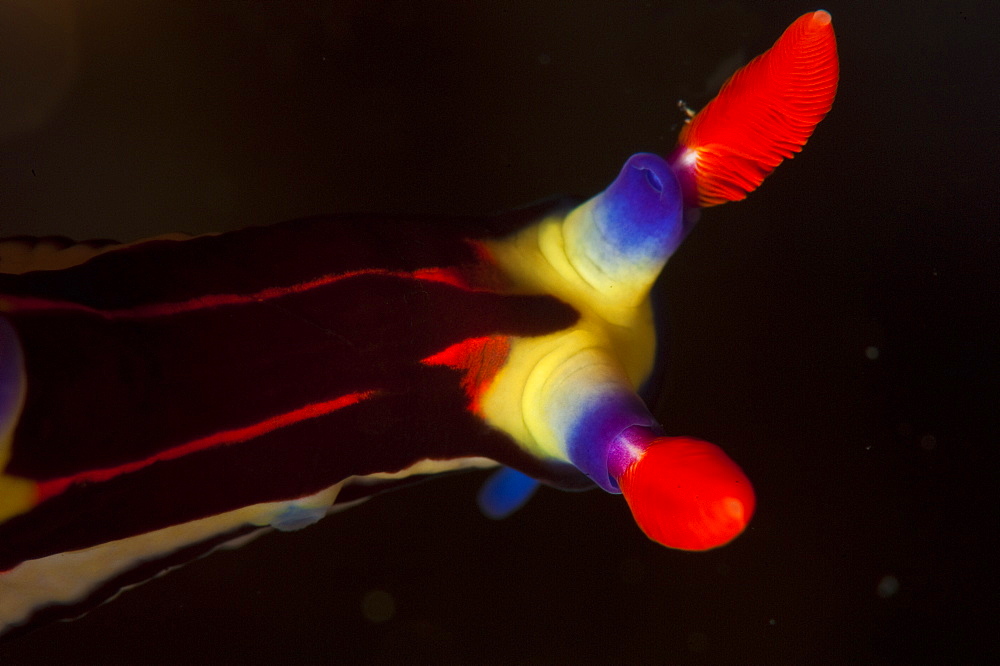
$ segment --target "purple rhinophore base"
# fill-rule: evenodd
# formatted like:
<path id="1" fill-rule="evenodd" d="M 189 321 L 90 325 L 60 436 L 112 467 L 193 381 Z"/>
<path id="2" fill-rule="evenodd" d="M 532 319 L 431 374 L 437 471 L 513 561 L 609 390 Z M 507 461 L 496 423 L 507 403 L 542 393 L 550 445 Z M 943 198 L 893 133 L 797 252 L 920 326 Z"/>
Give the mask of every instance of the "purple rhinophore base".
<path id="1" fill-rule="evenodd" d="M 603 489 L 612 493 L 621 493 L 616 479 L 624 469 L 621 464 L 630 462 L 642 449 L 642 443 L 650 441 L 661 433 L 661 428 L 639 397 L 632 392 L 623 391 L 593 398 L 589 402 L 588 407 L 569 433 L 568 450 L 570 462 Z M 614 468 L 615 472 L 610 471 L 612 458 L 622 459 Z"/>
<path id="2" fill-rule="evenodd" d="M 645 450 L 649 448 L 662 433 L 649 427 L 641 426 L 633 426 L 621 432 L 608 449 L 608 474 L 617 480 L 633 462 L 639 458 Z"/>

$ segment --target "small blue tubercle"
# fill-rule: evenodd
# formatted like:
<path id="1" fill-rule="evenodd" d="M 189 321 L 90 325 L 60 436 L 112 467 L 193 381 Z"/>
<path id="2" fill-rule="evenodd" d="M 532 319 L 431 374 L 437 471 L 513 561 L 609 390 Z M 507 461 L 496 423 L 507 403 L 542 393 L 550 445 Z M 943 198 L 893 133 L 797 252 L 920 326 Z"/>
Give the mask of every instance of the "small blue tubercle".
<path id="1" fill-rule="evenodd" d="M 488 478 L 479 492 L 477 500 L 480 509 L 485 516 L 497 520 L 505 518 L 512 514 L 525 505 L 540 485 L 538 481 L 512 468 L 503 467 Z"/>
<path id="2" fill-rule="evenodd" d="M 22 352 L 17 332 L 7 319 L 0 314 L 0 439 L 12 429 L 18 418 L 21 406 L 24 377 L 24 370 Z"/>
<path id="3" fill-rule="evenodd" d="M 275 528 L 284 532 L 295 531 L 308 526 L 318 521 L 326 515 L 328 508 L 324 506 L 316 507 L 310 507 L 297 504 L 291 504 L 271 520 L 270 525 Z"/>

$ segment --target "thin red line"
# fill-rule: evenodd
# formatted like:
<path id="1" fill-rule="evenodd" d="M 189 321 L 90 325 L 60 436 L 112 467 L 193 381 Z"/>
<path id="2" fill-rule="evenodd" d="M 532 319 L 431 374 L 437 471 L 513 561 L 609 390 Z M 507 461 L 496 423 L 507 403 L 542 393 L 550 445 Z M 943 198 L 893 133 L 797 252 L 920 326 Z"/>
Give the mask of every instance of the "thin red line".
<path id="1" fill-rule="evenodd" d="M 322 416 L 375 396 L 378 391 L 366 391 L 348 394 L 332 400 L 311 404 L 270 418 L 261 422 L 246 427 L 223 431 L 164 450 L 144 459 L 109 468 L 90 470 L 62 478 L 39 482 L 36 487 L 37 501 L 40 502 L 62 493 L 73 484 L 89 482 L 94 483 L 107 481 L 122 474 L 138 471 L 157 462 L 176 459 L 201 450 L 244 442 L 301 421 Z"/>
<path id="2" fill-rule="evenodd" d="M 147 304 L 128 308 L 105 310 L 67 301 L 50 300 L 31 296 L 0 295 L 0 311 L 51 310 L 65 310 L 83 312 L 107 319 L 138 319 L 173 315 L 202 309 L 267 301 L 289 295 L 301 293 L 347 279 L 369 275 L 393 277 L 444 283 L 474 292 L 455 270 L 447 268 L 426 268 L 412 272 L 391 271 L 380 269 L 366 269 L 334 275 L 328 275 L 309 281 L 283 287 L 272 287 L 250 294 L 211 294 L 179 302 Z"/>

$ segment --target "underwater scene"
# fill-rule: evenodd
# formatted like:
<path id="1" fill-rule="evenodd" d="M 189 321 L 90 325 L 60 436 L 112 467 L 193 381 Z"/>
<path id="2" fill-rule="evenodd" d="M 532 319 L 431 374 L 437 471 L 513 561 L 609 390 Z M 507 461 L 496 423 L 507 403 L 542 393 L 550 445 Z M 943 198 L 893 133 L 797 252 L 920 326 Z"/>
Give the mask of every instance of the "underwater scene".
<path id="1" fill-rule="evenodd" d="M 508 663 L 829 664 L 992 663 L 1000 658 L 989 633 L 997 590 L 986 568 L 999 521 L 992 457 L 1000 409 L 996 175 L 999 10 L 987 1 L 794 4 L 788 1 L 484 2 L 373 0 L 250 2 L 9 0 L 0 6 L 0 664 L 145 664 Z"/>

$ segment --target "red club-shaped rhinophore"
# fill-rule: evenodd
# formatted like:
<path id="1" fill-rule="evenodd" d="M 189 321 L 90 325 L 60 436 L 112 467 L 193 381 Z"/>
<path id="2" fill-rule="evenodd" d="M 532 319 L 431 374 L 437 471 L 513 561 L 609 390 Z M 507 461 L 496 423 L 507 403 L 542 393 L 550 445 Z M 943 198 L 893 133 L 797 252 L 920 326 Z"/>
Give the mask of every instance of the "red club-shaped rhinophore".
<path id="1" fill-rule="evenodd" d="M 651 539 L 668 547 L 685 550 L 706 550 L 726 544 L 740 534 L 749 522 L 755 510 L 755 496 L 751 483 L 740 467 L 717 446 L 697 439 L 678 437 L 658 437 L 628 466 L 617 479 L 638 525 Z"/>

